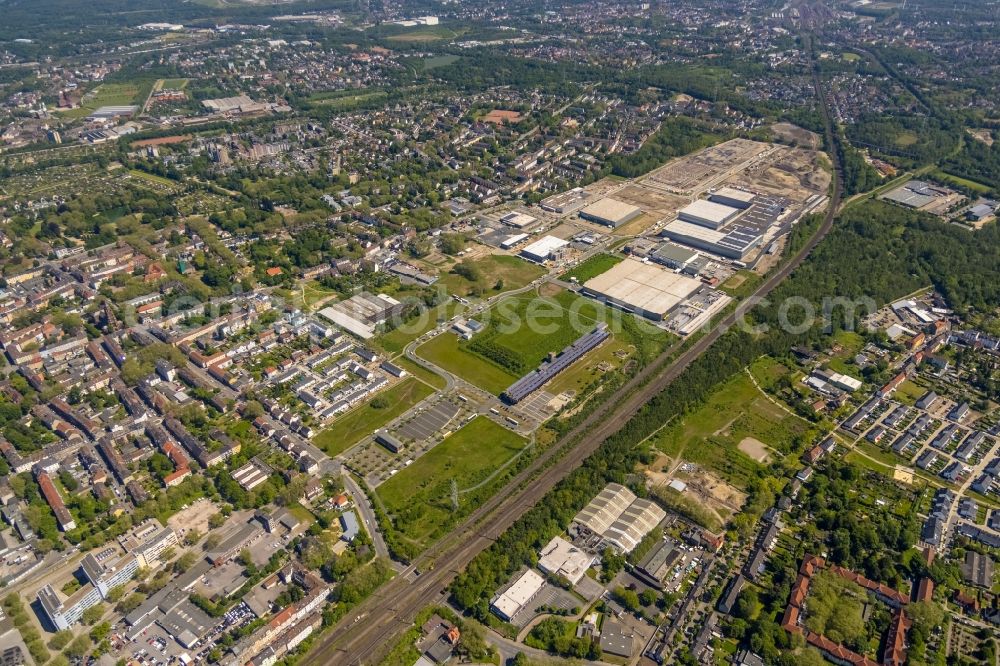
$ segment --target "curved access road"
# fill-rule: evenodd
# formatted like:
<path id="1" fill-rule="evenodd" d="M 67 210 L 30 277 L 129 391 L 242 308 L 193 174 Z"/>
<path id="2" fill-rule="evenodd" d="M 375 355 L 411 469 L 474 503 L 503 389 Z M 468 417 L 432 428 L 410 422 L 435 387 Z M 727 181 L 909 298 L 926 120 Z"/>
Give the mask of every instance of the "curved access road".
<path id="1" fill-rule="evenodd" d="M 814 82 L 824 117 L 827 143 L 836 176 L 828 210 L 820 228 L 797 254 L 793 256 L 730 314 L 670 362 L 680 345 L 670 348 L 601 404 L 559 442 L 545 451 L 502 490 L 481 505 L 448 536 L 419 557 L 404 574 L 388 582 L 315 643 L 306 658 L 306 663 L 354 665 L 377 664 L 391 648 L 396 637 L 410 627 L 419 610 L 430 604 L 444 601 L 445 589 L 464 567 L 596 450 L 604 440 L 615 433 L 651 399 L 674 381 L 697 359 L 799 266 L 831 229 L 842 199 L 842 172 L 824 90 L 817 75 Z"/>

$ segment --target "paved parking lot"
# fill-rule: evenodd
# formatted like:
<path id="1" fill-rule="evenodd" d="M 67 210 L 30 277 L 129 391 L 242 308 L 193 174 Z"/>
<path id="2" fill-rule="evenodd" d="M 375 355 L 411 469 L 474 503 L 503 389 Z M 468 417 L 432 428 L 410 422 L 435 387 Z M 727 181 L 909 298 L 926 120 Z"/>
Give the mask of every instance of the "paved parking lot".
<path id="1" fill-rule="evenodd" d="M 605 588 L 602 584 L 588 576 L 584 576 L 574 587 L 575 591 L 589 600 L 593 601 L 601 597 L 604 592 Z"/>
<path id="2" fill-rule="evenodd" d="M 583 607 L 583 602 L 570 592 L 554 585 L 546 584 L 534 599 L 520 612 L 516 614 L 511 623 L 520 629 L 527 625 L 530 620 L 538 614 L 537 609 L 541 607 L 556 608 L 568 610 Z"/>
<path id="3" fill-rule="evenodd" d="M 253 561 L 255 565 L 260 566 L 265 565 L 276 551 L 284 547 L 287 542 L 280 533 L 270 533 L 263 536 L 248 547 Z"/>
<path id="4" fill-rule="evenodd" d="M 523 419 L 529 419 L 534 422 L 539 423 L 546 421 L 554 412 L 547 404 L 553 400 L 554 396 L 550 393 L 543 390 L 537 391 L 521 402 L 513 409 L 520 414 Z"/>
<path id="5" fill-rule="evenodd" d="M 429 439 L 445 427 L 459 413 L 460 408 L 450 401 L 442 400 L 427 408 L 399 427 L 396 432 L 403 440 L 421 441 Z"/>

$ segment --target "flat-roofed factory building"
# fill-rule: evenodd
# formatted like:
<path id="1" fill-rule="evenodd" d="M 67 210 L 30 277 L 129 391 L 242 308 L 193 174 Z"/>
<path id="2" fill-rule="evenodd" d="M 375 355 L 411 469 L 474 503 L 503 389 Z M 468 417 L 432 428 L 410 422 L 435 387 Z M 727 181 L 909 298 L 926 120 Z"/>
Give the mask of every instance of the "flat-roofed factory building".
<path id="1" fill-rule="evenodd" d="M 719 203 L 703 200 L 696 200 L 678 211 L 678 218 L 683 221 L 695 224 L 712 229 L 717 229 L 733 221 L 741 213 L 741 209 Z"/>
<path id="2" fill-rule="evenodd" d="M 723 187 L 709 195 L 709 201 L 715 203 L 739 209 L 747 209 L 752 205 L 756 197 L 753 193 L 730 187 Z"/>
<path id="3" fill-rule="evenodd" d="M 649 258 L 654 261 L 671 269 L 680 270 L 684 269 L 693 263 L 700 256 L 697 252 L 685 247 L 670 243 L 663 243 L 650 253 Z"/>
<path id="4" fill-rule="evenodd" d="M 788 201 L 780 197 L 756 196 L 749 208 L 743 210 L 709 201 L 698 201 L 679 212 L 678 219 L 666 225 L 661 234 L 671 241 L 730 259 L 744 261 L 752 251 L 761 246 L 767 233 L 776 226 L 787 209 Z"/>
<path id="5" fill-rule="evenodd" d="M 404 304 L 384 294 L 373 295 L 365 293 L 361 293 L 320 310 L 318 314 L 343 329 L 364 339 L 369 339 L 375 336 L 377 326 L 385 322 L 405 309 Z"/>
<path id="6" fill-rule="evenodd" d="M 544 211 L 563 215 L 572 213 L 577 211 L 585 205 L 590 200 L 591 196 L 587 191 L 580 188 L 575 188 L 564 192 L 555 194 L 542 200 L 539 205 Z"/>
<path id="7" fill-rule="evenodd" d="M 587 570 L 592 566 L 596 558 L 594 555 L 557 536 L 552 539 L 540 552 L 538 562 L 539 569 L 552 576 L 561 576 L 575 586 L 586 574 Z"/>
<path id="8" fill-rule="evenodd" d="M 588 206 L 580 211 L 580 218 L 615 228 L 620 226 L 642 215 L 642 210 L 636 206 L 611 198 L 604 198 Z"/>
<path id="9" fill-rule="evenodd" d="M 545 579 L 533 570 L 529 569 L 516 579 L 506 590 L 495 596 L 491 603 L 491 610 L 502 619 L 509 622 L 535 598 L 545 585 Z"/>
<path id="10" fill-rule="evenodd" d="M 625 310 L 656 321 L 663 320 L 668 313 L 703 286 L 700 281 L 672 272 L 651 264 L 646 264 L 631 258 L 627 258 L 604 273 L 589 280 L 582 286 L 583 293 Z"/>
<path id="11" fill-rule="evenodd" d="M 558 252 L 563 248 L 570 244 L 568 241 L 552 236 L 547 235 L 522 249 L 520 253 L 522 257 L 537 263 L 541 263 L 555 257 Z"/>
<path id="12" fill-rule="evenodd" d="M 522 229 L 537 221 L 535 217 L 519 211 L 513 211 L 502 216 L 499 220 L 504 224 L 518 229 Z"/>

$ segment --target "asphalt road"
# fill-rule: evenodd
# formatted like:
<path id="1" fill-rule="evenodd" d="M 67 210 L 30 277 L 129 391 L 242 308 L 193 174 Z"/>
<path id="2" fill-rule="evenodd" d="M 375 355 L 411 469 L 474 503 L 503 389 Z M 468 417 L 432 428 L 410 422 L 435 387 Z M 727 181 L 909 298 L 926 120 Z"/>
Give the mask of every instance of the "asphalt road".
<path id="1" fill-rule="evenodd" d="M 389 552 L 383 536 L 379 528 L 375 514 L 368 497 L 345 469 L 342 476 L 346 489 L 353 499 L 366 529 L 372 539 L 377 556 L 388 558 Z"/>
<path id="2" fill-rule="evenodd" d="M 420 609 L 443 598 L 445 589 L 465 566 L 597 449 L 604 440 L 616 432 L 651 399 L 679 377 L 687 367 L 707 350 L 798 267 L 831 229 L 842 199 L 842 173 L 837 149 L 829 150 L 837 177 L 827 213 L 819 229 L 799 252 L 771 276 L 727 317 L 665 367 L 662 363 L 676 352 L 676 348 L 670 349 L 635 376 L 556 444 L 545 451 L 502 490 L 475 510 L 453 533 L 420 556 L 407 571 L 384 585 L 316 643 L 306 657 L 306 663 L 376 664 L 392 646 L 396 636 L 410 627 Z M 816 76 L 815 84 L 826 126 L 827 146 L 836 146 L 826 99 Z M 416 568 L 423 572 L 419 575 L 411 575 Z"/>

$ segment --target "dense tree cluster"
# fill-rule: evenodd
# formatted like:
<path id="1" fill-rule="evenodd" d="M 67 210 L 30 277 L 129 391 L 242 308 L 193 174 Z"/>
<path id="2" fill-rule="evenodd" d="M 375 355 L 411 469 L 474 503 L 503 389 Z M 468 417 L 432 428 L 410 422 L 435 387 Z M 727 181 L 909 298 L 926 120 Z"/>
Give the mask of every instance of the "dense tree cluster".
<path id="1" fill-rule="evenodd" d="M 710 131 L 696 121 L 682 117 L 666 119 L 659 130 L 643 144 L 638 151 L 630 155 L 616 154 L 609 156 L 606 165 L 606 171 L 617 176 L 632 178 L 645 174 L 673 158 L 690 153 L 714 144 L 724 138 L 717 133 Z"/>

